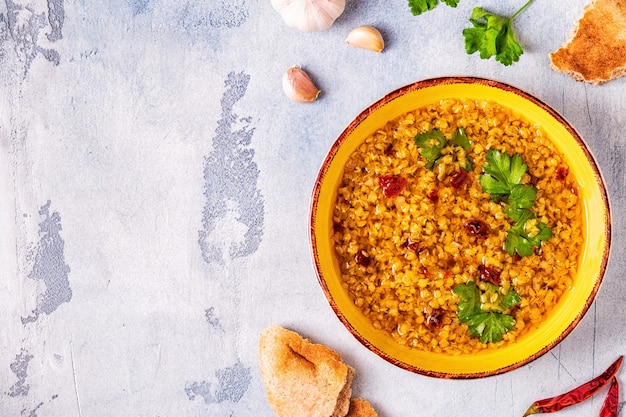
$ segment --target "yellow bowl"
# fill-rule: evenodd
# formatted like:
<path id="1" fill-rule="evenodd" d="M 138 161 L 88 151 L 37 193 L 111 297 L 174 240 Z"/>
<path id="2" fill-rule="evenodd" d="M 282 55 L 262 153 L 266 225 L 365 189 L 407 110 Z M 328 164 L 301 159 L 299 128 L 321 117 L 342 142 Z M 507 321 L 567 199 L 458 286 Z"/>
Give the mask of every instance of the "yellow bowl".
<path id="1" fill-rule="evenodd" d="M 604 275 L 609 256 L 611 236 L 610 208 L 605 186 L 598 166 L 582 138 L 566 120 L 550 107 L 531 95 L 509 85 L 486 79 L 466 77 L 450 77 L 425 80 L 395 90 L 368 107 L 353 120 L 333 144 L 321 167 L 313 192 L 310 216 L 310 235 L 313 259 L 320 285 L 334 312 L 351 333 L 366 347 L 384 359 L 404 369 L 429 376 L 444 378 L 475 378 L 499 374 L 524 365 L 544 354 L 561 342 L 578 324 L 594 300 Z M 351 154 L 364 139 L 387 122 L 409 111 L 446 98 L 488 99 L 519 112 L 527 119 L 541 126 L 565 157 L 579 185 L 579 195 L 583 201 L 584 241 L 578 272 L 570 291 L 565 293 L 540 327 L 519 338 L 513 343 L 497 349 L 486 349 L 477 354 L 455 356 L 422 351 L 399 345 L 389 336 L 373 327 L 351 300 L 340 282 L 340 271 L 331 240 L 333 225 L 332 219 L 337 190 L 343 174 L 345 164 Z"/>

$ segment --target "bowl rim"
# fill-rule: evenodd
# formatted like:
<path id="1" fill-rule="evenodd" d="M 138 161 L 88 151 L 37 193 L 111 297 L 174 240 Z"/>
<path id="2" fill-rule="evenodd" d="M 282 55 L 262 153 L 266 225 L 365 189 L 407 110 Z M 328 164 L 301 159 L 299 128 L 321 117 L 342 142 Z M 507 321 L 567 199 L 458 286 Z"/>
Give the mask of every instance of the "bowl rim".
<path id="1" fill-rule="evenodd" d="M 364 346 L 379 357 L 398 367 L 424 376 L 448 379 L 472 379 L 498 375 L 518 368 L 533 361 L 542 356 L 559 344 L 574 330 L 593 304 L 605 276 L 611 252 L 612 232 L 611 205 L 605 181 L 596 159 L 584 139 L 564 117 L 549 105 L 535 96 L 513 85 L 492 79 L 470 76 L 446 76 L 423 79 L 400 87 L 386 94 L 362 110 L 342 131 L 334 141 L 326 154 L 316 177 L 311 196 L 309 216 L 309 239 L 312 258 L 318 282 L 326 299 L 336 316 L 348 331 Z M 322 182 L 328 168 L 341 146 L 355 128 L 359 125 L 374 111 L 406 93 L 442 84 L 477 84 L 502 90 L 519 96 L 544 110 L 567 130 L 582 152 L 591 169 L 598 186 L 605 212 L 604 227 L 604 246 L 598 272 L 592 289 L 579 312 L 560 335 L 541 349 L 523 359 L 502 367 L 484 372 L 450 373 L 420 368 L 393 357 L 373 344 L 357 330 L 342 312 L 333 297 L 323 276 L 321 262 L 317 252 L 316 223 L 316 214 Z"/>

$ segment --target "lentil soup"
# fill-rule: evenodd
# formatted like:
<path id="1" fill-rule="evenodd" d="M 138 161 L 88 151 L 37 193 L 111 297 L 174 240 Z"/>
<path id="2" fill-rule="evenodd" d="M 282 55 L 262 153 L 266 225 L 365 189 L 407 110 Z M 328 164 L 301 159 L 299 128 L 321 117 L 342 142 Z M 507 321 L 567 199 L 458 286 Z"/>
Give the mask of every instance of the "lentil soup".
<path id="1" fill-rule="evenodd" d="M 514 111 L 489 100 L 445 99 L 404 114 L 369 135 L 346 162 L 333 213 L 333 232 L 334 250 L 341 272 L 342 285 L 355 305 L 374 327 L 388 334 L 400 345 L 434 353 L 465 354 L 509 344 L 530 330 L 539 326 L 564 293 L 571 287 L 577 272 L 583 239 L 582 205 L 578 197 L 577 184 L 564 158 L 543 131 Z M 526 256 L 507 252 L 507 236 L 513 226 L 505 204 L 485 191 L 479 180 L 491 150 L 520 156 L 527 169 L 519 182 L 537 189 L 532 207 L 533 217 L 525 226 L 531 236 L 538 233 L 537 226 L 545 223 L 552 233 Z M 481 308 L 486 309 L 516 291 L 520 301 L 503 311 L 515 320 L 498 341 L 481 341 L 459 318 L 460 295 L 455 289 L 473 282 L 479 288 Z M 414 138 L 434 129 L 449 138 L 461 129 L 471 144 L 465 151 L 453 146 L 444 146 L 436 163 L 430 165 Z"/>

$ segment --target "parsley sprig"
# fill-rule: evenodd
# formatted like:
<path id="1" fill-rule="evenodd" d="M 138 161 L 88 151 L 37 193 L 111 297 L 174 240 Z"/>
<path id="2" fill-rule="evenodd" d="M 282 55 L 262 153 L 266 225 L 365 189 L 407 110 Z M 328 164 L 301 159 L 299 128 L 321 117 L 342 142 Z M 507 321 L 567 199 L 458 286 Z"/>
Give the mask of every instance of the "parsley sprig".
<path id="1" fill-rule="evenodd" d="M 516 322 L 512 316 L 506 313 L 521 301 L 519 294 L 512 288 L 505 294 L 499 297 L 499 303 L 494 307 L 484 309 L 480 299 L 481 295 L 481 291 L 474 281 L 469 281 L 468 283 L 458 285 L 453 291 L 459 296 L 460 300 L 457 313 L 460 321 L 467 324 L 471 336 L 480 338 L 481 343 L 485 344 L 490 342 L 495 343 L 502 340 L 504 334 L 513 329 Z M 492 284 L 486 284 L 491 292 L 499 291 L 499 287 Z"/>
<path id="2" fill-rule="evenodd" d="M 411 10 L 412 14 L 416 16 L 433 9 L 439 4 L 439 0 L 408 0 L 408 3 Z M 459 0 L 443 0 L 441 1 L 451 7 L 457 7 Z"/>
<path id="3" fill-rule="evenodd" d="M 467 54 L 472 54 L 479 51 L 481 59 L 488 59 L 495 55 L 495 60 L 506 66 L 518 61 L 520 56 L 523 54 L 523 49 L 517 41 L 515 34 L 511 26 L 512 21 L 535 0 L 528 0 L 521 8 L 511 16 L 507 18 L 490 13 L 479 7 L 475 7 L 472 12 L 470 20 L 473 26 L 462 31 L 465 41 L 465 47 Z"/>
<path id="4" fill-rule="evenodd" d="M 539 245 L 552 236 L 552 231 L 545 223 L 536 221 L 534 214 L 531 210 L 537 195 L 537 189 L 530 185 L 520 183 L 527 170 L 527 165 L 523 163 L 521 156 L 517 154 L 512 156 L 491 148 L 486 155 L 486 162 L 483 166 L 484 173 L 479 176 L 479 181 L 484 191 L 490 194 L 495 201 L 501 201 L 507 204 L 505 212 L 514 222 L 507 235 L 505 245 L 508 254 L 512 256 L 516 253 L 520 256 L 527 256 L 532 255 L 534 247 Z"/>
<path id="5" fill-rule="evenodd" d="M 459 147 L 466 151 L 470 150 L 471 143 L 467 137 L 463 128 L 458 128 L 452 135 L 450 139 L 447 139 L 439 129 L 435 128 L 431 130 L 415 136 L 414 140 L 418 147 L 420 147 L 420 154 L 427 160 L 426 165 L 427 169 L 432 169 L 435 164 L 442 155 L 443 149 L 447 146 Z M 463 169 L 471 170 L 471 162 L 467 158 Z"/>

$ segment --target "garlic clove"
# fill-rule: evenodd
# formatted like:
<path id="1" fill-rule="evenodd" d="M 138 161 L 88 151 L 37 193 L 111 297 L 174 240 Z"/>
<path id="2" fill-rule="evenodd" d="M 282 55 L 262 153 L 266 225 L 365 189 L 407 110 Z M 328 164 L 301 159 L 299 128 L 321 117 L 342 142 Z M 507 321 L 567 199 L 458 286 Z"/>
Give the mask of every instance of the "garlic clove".
<path id="1" fill-rule="evenodd" d="M 279 12 L 288 26 L 307 32 L 320 31 L 328 29 L 343 12 L 345 8 L 345 0 L 270 0 L 275 10 Z"/>
<path id="2" fill-rule="evenodd" d="M 348 35 L 345 42 L 349 45 L 354 47 L 368 49 L 377 52 L 381 52 L 384 48 L 384 40 L 380 32 L 375 28 L 371 26 L 360 26 L 353 29 Z"/>
<path id="3" fill-rule="evenodd" d="M 304 103 L 315 101 L 320 94 L 320 90 L 315 85 L 305 71 L 297 67 L 290 67 L 284 74 L 282 80 L 282 86 L 284 91 L 288 98 L 295 102 Z"/>

